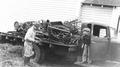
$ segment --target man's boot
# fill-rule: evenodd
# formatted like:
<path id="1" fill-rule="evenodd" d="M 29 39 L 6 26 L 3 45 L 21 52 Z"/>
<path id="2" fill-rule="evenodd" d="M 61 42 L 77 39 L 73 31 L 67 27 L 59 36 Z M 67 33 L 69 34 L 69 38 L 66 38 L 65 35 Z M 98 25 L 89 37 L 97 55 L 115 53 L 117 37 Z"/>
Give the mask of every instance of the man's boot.
<path id="1" fill-rule="evenodd" d="M 77 65 L 81 64 L 82 58 L 81 56 L 78 56 L 76 62 L 73 63 L 75 64 L 79 64 Z"/>
<path id="2" fill-rule="evenodd" d="M 31 64 L 30 63 L 30 57 L 24 57 L 24 66 L 27 65 Z"/>

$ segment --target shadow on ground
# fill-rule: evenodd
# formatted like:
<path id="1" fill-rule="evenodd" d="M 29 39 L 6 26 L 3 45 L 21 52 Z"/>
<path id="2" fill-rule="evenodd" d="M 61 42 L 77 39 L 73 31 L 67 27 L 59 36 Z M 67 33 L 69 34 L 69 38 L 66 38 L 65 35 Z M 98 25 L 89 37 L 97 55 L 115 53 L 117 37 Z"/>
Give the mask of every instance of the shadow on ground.
<path id="1" fill-rule="evenodd" d="M 21 47 L 19 46 L 13 46 L 9 44 L 0 44 L 0 67 L 27 67 L 23 65 L 23 58 L 21 56 Z M 79 65 L 74 65 L 73 63 L 69 62 L 70 60 L 60 56 L 54 55 L 50 55 L 48 56 L 47 56 L 44 62 L 40 64 L 35 64 L 34 67 L 83 67 Z"/>
<path id="2" fill-rule="evenodd" d="M 47 57 L 43 63 L 41 64 L 44 65 L 45 65 L 53 67 L 81 67 L 83 66 L 72 64 L 74 63 L 69 61 L 71 60 L 68 58 L 63 57 L 55 55 L 50 55 L 52 56 L 47 56 Z"/>

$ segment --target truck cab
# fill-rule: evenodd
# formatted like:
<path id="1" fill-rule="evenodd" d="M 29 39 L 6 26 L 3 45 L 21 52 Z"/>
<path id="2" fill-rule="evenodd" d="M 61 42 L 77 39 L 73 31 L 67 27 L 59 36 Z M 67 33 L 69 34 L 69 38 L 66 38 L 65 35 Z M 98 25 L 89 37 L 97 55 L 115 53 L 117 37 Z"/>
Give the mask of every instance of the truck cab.
<path id="1" fill-rule="evenodd" d="M 120 43 L 115 34 L 115 29 L 109 26 L 103 24 L 95 23 L 91 22 L 93 23 L 82 23 L 81 28 L 81 29 L 85 27 L 83 26 L 86 25 L 91 29 L 91 39 L 90 54 L 90 59 L 94 60 L 92 61 L 99 60 L 103 60 L 101 61 L 105 60 L 103 61 L 108 60 L 120 61 L 120 52 L 119 54 L 120 48 Z"/>

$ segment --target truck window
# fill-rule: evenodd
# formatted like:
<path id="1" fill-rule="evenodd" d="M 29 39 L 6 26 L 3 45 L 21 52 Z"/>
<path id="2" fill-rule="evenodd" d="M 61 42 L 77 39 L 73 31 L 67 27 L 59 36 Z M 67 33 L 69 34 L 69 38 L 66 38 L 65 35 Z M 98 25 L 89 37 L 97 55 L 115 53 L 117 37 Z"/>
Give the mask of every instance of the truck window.
<path id="1" fill-rule="evenodd" d="M 107 37 L 107 27 L 99 25 L 94 25 L 93 28 L 93 36 L 102 38 Z"/>
<path id="2" fill-rule="evenodd" d="M 116 37 L 115 32 L 116 32 L 115 28 L 110 27 L 110 36 L 111 38 L 115 38 Z"/>

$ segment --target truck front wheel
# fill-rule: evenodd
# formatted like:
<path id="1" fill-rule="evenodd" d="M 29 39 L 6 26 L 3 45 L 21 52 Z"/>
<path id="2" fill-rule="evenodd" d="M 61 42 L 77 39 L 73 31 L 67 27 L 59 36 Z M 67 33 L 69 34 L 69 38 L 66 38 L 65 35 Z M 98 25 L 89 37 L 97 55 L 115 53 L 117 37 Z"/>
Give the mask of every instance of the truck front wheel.
<path id="1" fill-rule="evenodd" d="M 31 61 L 38 63 L 41 63 L 44 59 L 45 56 L 44 49 L 42 46 L 38 46 L 38 44 L 33 44 L 33 48 L 34 54 L 31 58 Z"/>

